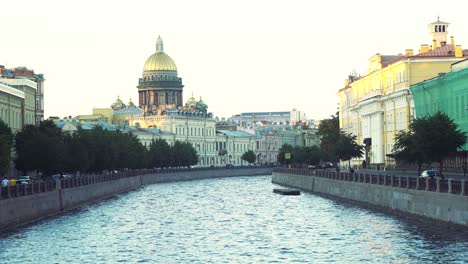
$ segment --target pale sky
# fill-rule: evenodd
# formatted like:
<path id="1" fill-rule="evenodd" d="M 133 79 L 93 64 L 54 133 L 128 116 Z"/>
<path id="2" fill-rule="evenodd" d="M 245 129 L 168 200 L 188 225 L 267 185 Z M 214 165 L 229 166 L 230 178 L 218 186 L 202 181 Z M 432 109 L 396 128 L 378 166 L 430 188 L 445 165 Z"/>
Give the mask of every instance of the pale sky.
<path id="1" fill-rule="evenodd" d="M 145 61 L 155 50 L 156 39 L 160 34 L 164 42 L 164 50 L 175 62 L 184 85 L 184 102 L 193 94 L 197 99 L 201 96 L 215 116 L 228 117 L 241 112 L 262 111 L 288 111 L 294 108 L 305 112 L 310 119 L 325 119 L 336 112 L 338 100 L 336 94 L 351 71 L 364 73 L 369 58 L 376 53 L 388 55 L 404 53 L 405 49 L 412 48 L 417 52 L 421 44 L 431 44 L 427 24 L 438 20 L 451 23 L 448 29 L 449 36 L 454 35 L 456 43 L 468 48 L 467 14 L 468 1 L 417 1 L 399 0 L 385 1 L 311 0 L 265 1 L 243 0 L 227 1 L 215 0 L 211 1 L 103 0 L 58 1 L 24 0 L 20 1 L 0 0 L 0 64 L 10 68 L 24 66 L 45 75 L 45 117 L 90 114 L 93 107 L 109 107 L 118 95 L 126 104 L 130 98 L 138 102 L 137 86 Z"/>

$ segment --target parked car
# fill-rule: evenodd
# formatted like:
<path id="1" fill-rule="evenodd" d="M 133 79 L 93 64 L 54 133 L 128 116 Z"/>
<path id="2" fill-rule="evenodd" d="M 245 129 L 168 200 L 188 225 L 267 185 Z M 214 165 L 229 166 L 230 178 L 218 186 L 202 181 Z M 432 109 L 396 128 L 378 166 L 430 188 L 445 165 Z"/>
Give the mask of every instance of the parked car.
<path id="1" fill-rule="evenodd" d="M 72 178 L 72 176 L 64 173 L 60 174 L 55 174 L 50 177 L 54 180 L 61 180 L 65 179 Z"/>
<path id="2" fill-rule="evenodd" d="M 51 176 L 52 180 L 59 180 L 63 179 L 63 176 L 59 174 L 55 174 Z"/>
<path id="3" fill-rule="evenodd" d="M 426 170 L 421 173 L 420 177 L 422 178 L 426 178 L 430 177 L 431 178 L 438 177 L 442 177 L 442 176 L 439 170 L 433 169 L 429 170 Z"/>
<path id="4" fill-rule="evenodd" d="M 318 168 L 314 165 L 308 165 L 308 169 L 315 169 Z"/>
<path id="5" fill-rule="evenodd" d="M 328 168 L 332 168 L 334 167 L 333 163 L 329 162 L 322 162 L 324 163 L 320 164 L 320 167 L 324 169 Z"/>
<path id="6" fill-rule="evenodd" d="M 226 168 L 234 168 L 234 165 L 230 164 L 226 164 Z"/>
<path id="7" fill-rule="evenodd" d="M 18 177 L 17 181 L 16 179 L 17 184 L 31 184 L 32 182 L 31 177 L 26 175 Z"/>

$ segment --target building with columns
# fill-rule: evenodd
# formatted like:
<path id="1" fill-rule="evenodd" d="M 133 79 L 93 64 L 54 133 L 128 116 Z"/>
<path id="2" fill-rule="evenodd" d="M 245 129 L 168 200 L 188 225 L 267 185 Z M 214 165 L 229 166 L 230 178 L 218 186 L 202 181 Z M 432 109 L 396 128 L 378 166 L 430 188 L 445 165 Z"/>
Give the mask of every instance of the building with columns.
<path id="1" fill-rule="evenodd" d="M 24 124 L 23 109 L 25 98 L 25 93 L 22 91 L 16 89 L 10 85 L 5 83 L 2 83 L 0 78 L 0 119 L 10 127 L 14 133 L 15 132 L 21 130 Z"/>
<path id="2" fill-rule="evenodd" d="M 361 76 L 351 75 L 346 79 L 344 87 L 338 91 L 340 127 L 347 132 L 357 136 L 358 143 L 366 146 L 365 157 L 351 161 L 352 165 L 360 165 L 365 158 L 368 164 L 382 167 L 395 165 L 395 161 L 386 154 L 392 154 L 396 134 L 401 130 L 408 130 L 411 118 L 415 117 L 415 110 L 413 96 L 410 87 L 420 82 L 450 71 L 453 63 L 468 57 L 468 50 L 463 50 L 461 45 L 456 45 L 455 40 L 452 36 L 449 42 L 447 37 L 449 24 L 438 20 L 428 25 L 432 45 L 425 44 L 421 45 L 419 51 L 415 54 L 412 49 L 407 49 L 404 54 L 388 55 L 376 54 L 369 59 L 369 66 L 365 75 Z"/>
<path id="3" fill-rule="evenodd" d="M 8 83 L 14 86 L 19 89 L 24 89 L 29 90 L 23 86 L 25 85 L 28 86 L 35 90 L 33 95 L 28 95 L 25 99 L 28 104 L 27 108 L 30 108 L 29 103 L 33 105 L 34 119 L 33 124 L 37 125 L 44 120 L 44 82 L 45 80 L 43 74 L 37 74 L 32 70 L 25 67 L 17 67 L 12 69 L 8 69 L 1 65 L 0 66 L 0 75 L 4 83 Z M 29 118 L 29 113 L 27 113 L 26 119 L 26 124 L 30 124 Z M 20 81 L 22 80 L 29 80 L 27 81 Z M 28 100 L 32 100 L 30 103 Z"/>
<path id="4" fill-rule="evenodd" d="M 37 84 L 29 79 L 4 78 L 0 78 L 0 117 L 13 131 L 13 132 L 21 130 L 26 125 L 35 125 L 37 120 L 36 109 L 36 96 Z"/>
<path id="5" fill-rule="evenodd" d="M 295 125 L 307 121 L 305 113 L 294 108 L 292 111 L 268 112 L 244 112 L 233 116 L 227 119 L 228 121 L 236 123 L 238 126 L 247 127 L 255 125 L 258 122 L 263 123 L 276 124 L 291 125 Z"/>
<path id="6" fill-rule="evenodd" d="M 297 129 L 292 126 L 282 125 L 270 125 L 262 127 L 255 127 L 254 129 L 256 133 L 255 151 L 257 158 L 257 162 L 260 164 L 268 164 L 277 163 L 280 148 L 285 144 L 295 147 L 301 147 L 320 146 L 320 140 L 317 134 L 317 129 Z"/>
<path id="7" fill-rule="evenodd" d="M 162 38 L 158 37 L 156 45 L 156 51 L 146 61 L 144 65 L 143 77 L 139 79 L 138 87 L 139 101 L 139 106 L 142 110 L 144 115 L 148 115 L 155 114 L 160 108 L 176 109 L 182 106 L 183 99 L 182 94 L 183 88 L 182 79 L 178 77 L 176 65 L 170 56 L 165 53 Z"/>

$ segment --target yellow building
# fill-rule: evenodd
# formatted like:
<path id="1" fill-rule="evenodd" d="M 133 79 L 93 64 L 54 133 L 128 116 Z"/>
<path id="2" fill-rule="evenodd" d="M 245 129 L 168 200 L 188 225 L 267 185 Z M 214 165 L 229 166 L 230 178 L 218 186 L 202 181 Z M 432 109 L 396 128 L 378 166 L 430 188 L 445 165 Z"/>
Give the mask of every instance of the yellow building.
<path id="1" fill-rule="evenodd" d="M 412 85 L 434 77 L 441 73 L 449 72 L 452 64 L 468 56 L 468 50 L 463 50 L 460 45 L 456 45 L 453 36 L 447 43 L 447 31 L 449 23 L 438 21 L 428 24 L 433 45 L 421 44 L 418 54 L 414 54 L 413 49 L 406 49 L 405 54 L 391 55 L 376 54 L 369 59 L 369 67 L 365 76 L 350 75 L 345 82 L 345 87 L 339 90 L 339 106 L 340 128 L 357 136 L 358 143 L 366 145 L 366 156 L 352 161 L 352 165 L 360 165 L 364 159 L 370 164 L 381 167 L 394 165 L 394 160 L 386 155 L 392 153 L 395 135 L 401 130 L 407 130 L 411 119 L 415 115 L 413 99 L 409 88 Z"/>

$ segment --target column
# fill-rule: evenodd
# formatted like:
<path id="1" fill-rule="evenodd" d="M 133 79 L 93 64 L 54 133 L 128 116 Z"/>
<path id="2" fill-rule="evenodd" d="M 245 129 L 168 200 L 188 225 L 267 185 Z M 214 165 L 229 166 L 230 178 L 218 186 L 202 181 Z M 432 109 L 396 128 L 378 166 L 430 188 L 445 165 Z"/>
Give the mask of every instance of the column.
<path id="1" fill-rule="evenodd" d="M 376 163 L 384 163 L 384 155 L 383 132 L 384 134 L 383 127 L 383 112 L 379 110 L 379 112 L 375 113 L 373 116 L 373 120 L 372 124 L 374 133 L 372 133 L 372 142 L 373 162 Z"/>

